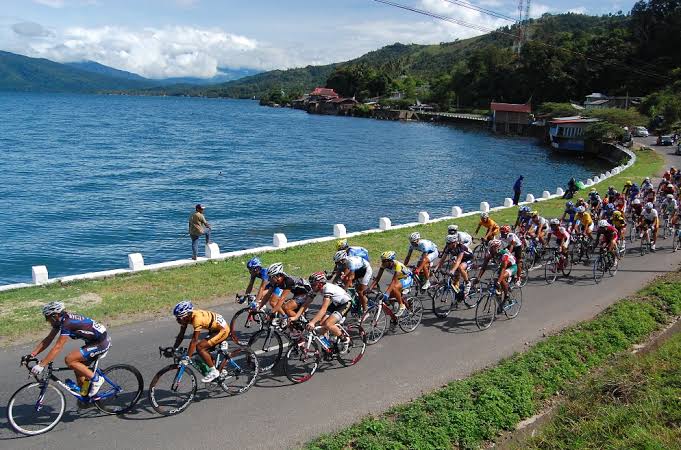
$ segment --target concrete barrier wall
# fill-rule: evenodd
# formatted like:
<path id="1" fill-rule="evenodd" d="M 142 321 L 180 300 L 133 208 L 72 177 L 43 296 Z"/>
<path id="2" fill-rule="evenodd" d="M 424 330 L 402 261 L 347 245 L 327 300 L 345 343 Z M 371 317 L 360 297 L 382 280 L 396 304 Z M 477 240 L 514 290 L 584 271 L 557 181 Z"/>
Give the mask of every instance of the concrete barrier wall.
<path id="1" fill-rule="evenodd" d="M 77 281 L 100 279 L 125 274 L 189 266 L 211 260 L 224 260 L 248 255 L 252 255 L 315 243 L 332 241 L 341 238 L 350 238 L 358 236 L 411 227 L 480 214 L 483 210 L 491 212 L 513 207 L 509 199 L 505 199 L 504 204 L 496 207 L 490 207 L 489 203 L 482 201 L 480 205 L 481 210 L 465 212 L 458 206 L 452 206 L 452 215 L 433 219 L 426 211 L 419 212 L 416 216 L 417 221 L 398 225 L 394 225 L 389 218 L 385 217 L 380 218 L 377 224 L 378 228 L 348 233 L 344 224 L 334 224 L 332 236 L 322 237 L 289 242 L 286 236 L 282 233 L 273 234 L 273 245 L 224 253 L 220 252 L 218 244 L 212 243 L 206 246 L 206 257 L 200 257 L 196 260 L 185 259 L 153 264 L 145 264 L 142 253 L 132 253 L 128 255 L 128 268 L 103 271 L 53 278 L 49 278 L 48 268 L 44 266 L 33 266 L 32 271 L 32 277 L 33 283 L 19 283 L 0 286 L 0 291 L 4 291 L 59 282 L 66 283 Z M 607 160 L 620 161 L 625 157 L 629 158 L 627 162 L 593 178 L 583 181 L 588 186 L 611 177 L 632 166 L 636 160 L 635 153 L 619 145 L 610 145 Z M 551 194 L 551 190 L 546 190 L 536 197 L 532 194 L 527 194 L 525 203 L 521 201 L 520 205 L 535 203 L 561 197 L 564 193 L 562 187 L 554 189 L 555 194 Z"/>

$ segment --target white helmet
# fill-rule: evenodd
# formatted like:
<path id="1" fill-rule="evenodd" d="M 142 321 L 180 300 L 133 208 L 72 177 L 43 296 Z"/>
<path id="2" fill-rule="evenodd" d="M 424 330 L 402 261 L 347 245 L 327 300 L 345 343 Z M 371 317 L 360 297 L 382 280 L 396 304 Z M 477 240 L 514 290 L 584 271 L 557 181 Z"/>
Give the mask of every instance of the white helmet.
<path id="1" fill-rule="evenodd" d="M 449 244 L 454 243 L 458 243 L 459 241 L 459 235 L 457 234 L 451 234 L 446 236 L 446 243 Z"/>
<path id="2" fill-rule="evenodd" d="M 452 224 L 448 226 L 448 234 L 456 233 L 458 232 L 459 226 L 456 224 Z"/>
<path id="3" fill-rule="evenodd" d="M 580 206 L 576 208 L 576 212 L 579 213 L 583 213 L 585 212 L 585 208 L 584 206 Z"/>
<path id="4" fill-rule="evenodd" d="M 669 199 L 673 199 L 673 194 L 669 193 L 671 194 L 667 194 L 666 198 Z"/>
<path id="5" fill-rule="evenodd" d="M 57 301 L 47 303 L 47 304 L 43 306 L 42 311 L 43 315 L 46 317 L 54 314 L 58 314 L 64 311 L 65 307 L 63 302 Z"/>
<path id="6" fill-rule="evenodd" d="M 652 210 L 654 206 L 652 202 L 648 202 L 647 204 L 646 202 L 645 209 L 650 210 Z"/>
<path id="7" fill-rule="evenodd" d="M 340 250 L 334 255 L 333 259 L 335 263 L 338 263 L 346 259 L 347 259 L 348 256 L 346 251 L 344 250 Z"/>
<path id="8" fill-rule="evenodd" d="M 480 218 L 483 220 L 487 220 L 489 217 L 489 213 L 485 212 L 483 212 L 480 214 Z"/>
<path id="9" fill-rule="evenodd" d="M 556 218 L 554 218 L 550 220 L 550 225 L 560 225 L 560 220 Z"/>
<path id="10" fill-rule="evenodd" d="M 267 272 L 268 277 L 270 277 L 284 273 L 283 266 L 283 264 L 279 262 L 280 263 L 274 263 L 268 267 Z"/>
<path id="11" fill-rule="evenodd" d="M 641 200 L 637 198 L 633 200 L 632 204 L 637 205 L 641 204 Z"/>
<path id="12" fill-rule="evenodd" d="M 601 219 L 598 223 L 599 228 L 601 228 L 609 226 L 609 224 L 607 220 Z"/>
<path id="13" fill-rule="evenodd" d="M 413 232 L 409 237 L 409 241 L 412 243 L 414 243 L 420 240 L 421 238 L 421 236 L 419 232 Z"/>

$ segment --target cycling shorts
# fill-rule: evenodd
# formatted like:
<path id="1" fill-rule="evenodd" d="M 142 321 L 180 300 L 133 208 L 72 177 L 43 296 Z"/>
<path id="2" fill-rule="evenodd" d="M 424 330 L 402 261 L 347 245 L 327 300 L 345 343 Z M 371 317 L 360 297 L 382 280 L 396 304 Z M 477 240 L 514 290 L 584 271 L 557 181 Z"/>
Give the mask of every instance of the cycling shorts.
<path id="1" fill-rule="evenodd" d="M 211 348 L 216 346 L 225 340 L 229 337 L 229 327 L 223 328 L 216 332 L 212 332 L 206 340 Z"/>
<path id="2" fill-rule="evenodd" d="M 517 272 L 517 264 L 514 264 L 506 269 L 505 272 L 506 276 L 509 277 L 513 277 Z"/>
<path id="3" fill-rule="evenodd" d="M 566 248 L 569 246 L 570 242 L 570 236 L 569 236 L 559 241 L 559 246 L 562 248 Z"/>
<path id="4" fill-rule="evenodd" d="M 428 259 L 431 265 L 432 265 L 435 260 L 439 256 L 438 251 L 435 251 L 431 252 L 422 254 L 422 258 L 424 258 L 424 257 Z"/>
<path id="5" fill-rule="evenodd" d="M 340 322 L 347 314 L 350 310 L 352 305 L 352 301 L 347 301 L 346 303 L 340 304 L 333 303 L 328 307 L 327 312 L 330 316 L 336 317 L 337 322 Z"/>
<path id="6" fill-rule="evenodd" d="M 367 266 L 355 272 L 355 278 L 360 284 L 364 286 L 368 286 L 371 280 L 373 273 L 371 266 L 367 264 Z"/>
<path id="7" fill-rule="evenodd" d="M 399 280 L 401 285 L 402 289 L 407 289 L 413 286 L 413 277 L 411 276 L 409 276 Z"/>
<path id="8" fill-rule="evenodd" d="M 97 357 L 102 355 L 108 351 L 111 345 L 110 338 L 109 340 L 108 336 L 98 342 L 89 343 L 81 347 L 80 352 L 84 360 L 90 363 Z"/>

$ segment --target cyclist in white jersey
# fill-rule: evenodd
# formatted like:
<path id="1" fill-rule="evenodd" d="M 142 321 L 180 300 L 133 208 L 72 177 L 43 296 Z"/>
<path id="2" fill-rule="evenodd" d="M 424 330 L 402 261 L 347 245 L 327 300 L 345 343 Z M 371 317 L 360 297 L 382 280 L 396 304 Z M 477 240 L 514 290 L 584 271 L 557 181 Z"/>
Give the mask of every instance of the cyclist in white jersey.
<path id="1" fill-rule="evenodd" d="M 352 286 L 354 281 L 357 280 L 357 294 L 362 305 L 363 313 L 368 309 L 368 301 L 366 293 L 373 274 L 372 268 L 367 260 L 358 256 L 348 256 L 346 251 L 340 249 L 333 258 L 336 265 L 336 269 L 339 274 L 338 278 L 343 282 L 346 290 Z"/>
<path id="2" fill-rule="evenodd" d="M 458 225 L 454 224 L 448 226 L 448 236 L 453 235 L 457 235 L 457 241 L 465 245 L 469 250 L 472 250 L 472 246 L 473 242 L 472 236 L 468 233 L 463 231 L 459 231 Z M 445 246 L 448 244 L 445 240 Z"/>
<path id="3" fill-rule="evenodd" d="M 343 337 L 342 333 L 337 324 L 342 321 L 349 311 L 351 307 L 351 299 L 349 294 L 340 286 L 327 282 L 326 275 L 324 272 L 315 272 L 309 276 L 309 281 L 314 293 L 321 293 L 323 298 L 321 308 L 314 317 L 307 325 L 307 329 L 311 331 L 315 328 L 317 323 L 319 323 L 323 333 L 329 332 L 338 338 L 342 345 L 341 352 L 347 352 L 350 341 L 349 336 Z"/>
<path id="4" fill-rule="evenodd" d="M 430 269 L 434 261 L 438 256 L 439 254 L 437 246 L 431 241 L 425 239 L 421 239 L 420 233 L 414 231 L 409 238 L 410 244 L 407 255 L 403 264 L 408 265 L 411 256 L 414 250 L 421 252 L 421 256 L 417 264 L 415 272 L 418 273 L 422 272 L 425 280 L 425 283 L 421 286 L 424 290 L 430 288 L 429 276 L 430 278 Z"/>
<path id="5" fill-rule="evenodd" d="M 652 202 L 647 202 L 642 212 L 640 220 L 641 225 L 645 224 L 648 228 L 652 229 L 653 234 L 652 237 L 651 248 L 654 252 L 655 248 L 659 226 L 659 215 Z"/>

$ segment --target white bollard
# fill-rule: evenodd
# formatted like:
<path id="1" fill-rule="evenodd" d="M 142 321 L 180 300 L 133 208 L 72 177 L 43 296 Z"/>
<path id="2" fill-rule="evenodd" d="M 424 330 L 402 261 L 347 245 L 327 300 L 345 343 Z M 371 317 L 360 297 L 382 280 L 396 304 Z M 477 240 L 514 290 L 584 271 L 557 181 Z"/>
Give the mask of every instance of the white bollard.
<path id="1" fill-rule="evenodd" d="M 592 179 L 590 177 L 589 180 L 588 178 L 584 184 L 587 186 L 592 186 L 594 183 Z"/>
<path id="2" fill-rule="evenodd" d="M 276 247 L 284 247 L 287 243 L 287 239 L 284 233 L 275 233 L 273 236 L 273 246 Z"/>
<path id="3" fill-rule="evenodd" d="M 132 271 L 136 271 L 141 270 L 144 266 L 144 261 L 143 257 L 141 253 L 130 253 L 132 254 L 128 254 L 128 261 L 129 269 Z"/>
<path id="4" fill-rule="evenodd" d="M 535 202 L 535 198 L 533 194 L 527 194 L 526 198 L 526 202 L 531 203 Z"/>
<path id="5" fill-rule="evenodd" d="M 391 228 L 391 221 L 390 219 L 386 217 L 383 217 L 379 219 L 379 229 L 383 230 L 387 230 Z"/>
<path id="6" fill-rule="evenodd" d="M 480 211 L 483 212 L 489 212 L 490 208 L 490 206 L 488 202 L 481 202 L 480 205 Z"/>
<path id="7" fill-rule="evenodd" d="M 544 199 L 550 199 L 551 195 L 549 191 L 545 190 L 544 192 L 543 190 L 542 197 Z"/>
<path id="8" fill-rule="evenodd" d="M 217 243 L 211 242 L 211 243 L 206 245 L 205 248 L 205 254 L 208 259 L 212 259 L 216 258 L 220 255 L 220 251 L 219 247 Z"/>
<path id="9" fill-rule="evenodd" d="M 561 196 L 561 197 L 565 194 L 564 190 L 560 187 L 559 186 L 556 190 L 556 194 L 557 196 Z"/>
<path id="10" fill-rule="evenodd" d="M 600 176 L 594 176 L 593 179 L 593 184 L 595 184 L 601 181 L 599 177 Z"/>
<path id="11" fill-rule="evenodd" d="M 513 200 L 510 198 L 505 198 L 504 201 L 504 207 L 512 207 L 513 205 Z"/>
<path id="12" fill-rule="evenodd" d="M 429 215 L 427 212 L 423 211 L 420 211 L 418 215 L 418 222 L 421 224 L 425 224 L 429 222 Z"/>
<path id="13" fill-rule="evenodd" d="M 33 284 L 39 285 L 48 282 L 48 274 L 47 267 L 43 265 L 38 266 L 32 266 L 32 278 Z"/>
<path id="14" fill-rule="evenodd" d="M 610 177 L 612 175 L 612 171 L 608 170 L 610 171 L 606 171 L 605 173 L 606 177 Z"/>
<path id="15" fill-rule="evenodd" d="M 463 211 L 461 207 L 455 206 L 453 207 L 452 208 L 452 212 L 451 214 L 453 218 L 460 217 L 463 213 Z"/>
<path id="16" fill-rule="evenodd" d="M 342 224 L 335 224 L 333 228 L 333 231 L 334 237 L 345 237 L 347 233 L 346 232 L 346 227 Z"/>

